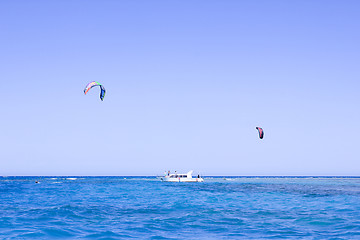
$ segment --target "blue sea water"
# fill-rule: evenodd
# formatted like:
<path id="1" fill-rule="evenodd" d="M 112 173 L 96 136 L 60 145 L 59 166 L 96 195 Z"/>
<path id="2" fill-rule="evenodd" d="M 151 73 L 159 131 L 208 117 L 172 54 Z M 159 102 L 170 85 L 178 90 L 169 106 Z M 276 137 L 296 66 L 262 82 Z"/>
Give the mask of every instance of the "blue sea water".
<path id="1" fill-rule="evenodd" d="M 164 183 L 153 177 L 1 177 L 0 182 L 0 238 L 7 239 L 183 239 L 360 239 L 360 178 L 324 177 L 305 178 L 277 177 L 205 177 L 204 183 Z M 36 180 L 41 182 L 36 185 Z"/>

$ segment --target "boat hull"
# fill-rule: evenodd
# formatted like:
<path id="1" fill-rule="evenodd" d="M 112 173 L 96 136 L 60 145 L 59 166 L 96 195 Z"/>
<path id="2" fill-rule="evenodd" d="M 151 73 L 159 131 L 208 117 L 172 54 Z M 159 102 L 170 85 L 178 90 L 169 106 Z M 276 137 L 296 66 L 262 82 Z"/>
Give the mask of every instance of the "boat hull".
<path id="1" fill-rule="evenodd" d="M 173 178 L 165 177 L 161 177 L 161 180 L 165 182 L 202 182 L 204 181 L 203 178 Z"/>

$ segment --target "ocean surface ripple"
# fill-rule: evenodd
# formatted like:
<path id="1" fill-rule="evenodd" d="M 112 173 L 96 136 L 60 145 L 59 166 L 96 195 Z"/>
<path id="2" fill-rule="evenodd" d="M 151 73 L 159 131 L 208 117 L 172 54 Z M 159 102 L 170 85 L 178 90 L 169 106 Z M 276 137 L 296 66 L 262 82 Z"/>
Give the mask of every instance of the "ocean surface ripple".
<path id="1" fill-rule="evenodd" d="M 360 178 L 320 177 L 309 178 L 273 177 L 207 177 L 203 183 L 164 183 L 154 177 L 1 177 L 0 182 L 0 238 L 5 239 L 153 239 L 308 239 L 360 239 Z"/>

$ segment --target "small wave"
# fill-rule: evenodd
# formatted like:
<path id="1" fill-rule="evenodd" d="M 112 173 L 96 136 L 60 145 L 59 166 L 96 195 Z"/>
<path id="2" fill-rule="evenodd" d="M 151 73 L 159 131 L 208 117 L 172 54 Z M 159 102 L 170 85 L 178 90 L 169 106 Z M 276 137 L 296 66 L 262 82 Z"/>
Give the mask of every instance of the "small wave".
<path id="1" fill-rule="evenodd" d="M 77 178 L 65 178 L 68 180 L 77 180 Z"/>
<path id="2" fill-rule="evenodd" d="M 231 178 L 224 178 L 224 180 L 229 181 L 235 181 L 237 179 Z"/>

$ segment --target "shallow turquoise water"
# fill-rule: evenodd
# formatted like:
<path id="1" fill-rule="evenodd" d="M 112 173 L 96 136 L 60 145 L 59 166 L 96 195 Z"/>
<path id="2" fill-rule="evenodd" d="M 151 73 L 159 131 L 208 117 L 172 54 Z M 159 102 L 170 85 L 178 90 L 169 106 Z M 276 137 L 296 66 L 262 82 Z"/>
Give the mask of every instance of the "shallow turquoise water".
<path id="1" fill-rule="evenodd" d="M 152 177 L 62 177 L 2 177 L 0 181 L 0 239 L 125 239 L 129 238 L 144 239 L 283 239 L 360 239 L 360 178 L 256 178 L 236 177 L 206 178 L 204 183 L 164 183 Z M 39 180 L 40 184 L 35 184 L 35 180 Z"/>

